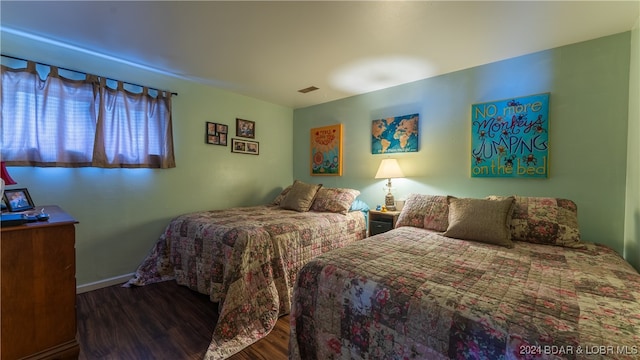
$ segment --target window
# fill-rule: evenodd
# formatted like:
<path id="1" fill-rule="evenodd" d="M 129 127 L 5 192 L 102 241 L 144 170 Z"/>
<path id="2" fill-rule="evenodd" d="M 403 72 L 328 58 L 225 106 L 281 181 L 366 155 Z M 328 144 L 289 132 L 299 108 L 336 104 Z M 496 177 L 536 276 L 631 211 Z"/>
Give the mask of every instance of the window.
<path id="1" fill-rule="evenodd" d="M 0 134 L 2 142 L 2 159 L 12 165 L 83 167 L 81 166 L 170 168 L 175 166 L 171 117 L 171 94 L 146 88 L 137 93 L 127 89 L 122 82 L 117 82 L 114 88 L 105 78 L 87 74 L 77 77 L 61 76 L 57 67 L 48 67 L 44 71 L 32 62 L 27 62 L 26 68 L 12 68 L 2 65 Z"/>

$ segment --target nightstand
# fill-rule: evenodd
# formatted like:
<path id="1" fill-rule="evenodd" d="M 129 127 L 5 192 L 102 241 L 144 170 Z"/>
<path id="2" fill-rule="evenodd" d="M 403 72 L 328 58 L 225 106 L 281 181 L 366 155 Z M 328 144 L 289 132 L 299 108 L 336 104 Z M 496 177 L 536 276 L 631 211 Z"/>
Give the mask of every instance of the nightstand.
<path id="1" fill-rule="evenodd" d="M 369 210 L 369 235 L 371 236 L 389 231 L 395 227 L 400 211 L 386 211 L 386 212 L 374 210 Z"/>

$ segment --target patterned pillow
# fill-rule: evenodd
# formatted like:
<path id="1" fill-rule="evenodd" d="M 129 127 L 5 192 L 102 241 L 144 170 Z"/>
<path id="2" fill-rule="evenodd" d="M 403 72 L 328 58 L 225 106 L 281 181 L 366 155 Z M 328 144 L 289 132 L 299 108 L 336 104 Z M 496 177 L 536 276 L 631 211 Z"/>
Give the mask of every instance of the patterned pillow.
<path id="1" fill-rule="evenodd" d="M 349 210 L 356 197 L 360 194 L 360 191 L 354 189 L 342 188 L 328 188 L 322 187 L 318 192 L 311 206 L 311 211 L 324 212 L 330 212 L 346 214 Z"/>
<path id="2" fill-rule="evenodd" d="M 290 190 L 291 190 L 292 186 L 293 185 L 290 185 L 288 186 L 282 190 L 280 194 L 276 196 L 276 198 L 272 201 L 272 205 L 280 205 L 281 202 Z"/>
<path id="3" fill-rule="evenodd" d="M 322 184 L 310 184 L 297 180 L 295 180 L 290 190 L 280 202 L 280 208 L 292 210 L 301 212 L 305 212 L 309 210 L 318 191 L 322 186 Z"/>
<path id="4" fill-rule="evenodd" d="M 567 199 L 547 197 L 528 197 L 516 195 L 511 225 L 512 240 L 522 241 L 539 244 L 553 245 L 572 248 L 586 248 L 585 244 L 581 242 L 577 214 L 577 205 L 572 201 Z M 498 196 L 491 196 L 488 198 L 501 198 Z"/>
<path id="5" fill-rule="evenodd" d="M 510 224 L 513 208 L 514 198 L 510 197 L 506 198 L 493 200 L 449 197 L 449 224 L 447 230 L 442 234 L 445 236 L 460 239 L 482 242 L 512 248 L 513 244 L 511 240 Z"/>
<path id="6" fill-rule="evenodd" d="M 449 210 L 447 196 L 441 195 L 410 194 L 407 198 L 397 221 L 396 227 L 409 226 L 428 229 L 442 232 L 447 230 L 448 224 L 448 214 Z"/>

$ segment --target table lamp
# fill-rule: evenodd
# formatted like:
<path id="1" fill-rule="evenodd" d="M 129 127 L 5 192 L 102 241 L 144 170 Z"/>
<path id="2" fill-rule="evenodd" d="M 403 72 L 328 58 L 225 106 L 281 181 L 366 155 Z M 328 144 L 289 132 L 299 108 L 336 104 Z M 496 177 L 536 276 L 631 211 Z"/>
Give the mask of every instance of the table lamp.
<path id="1" fill-rule="evenodd" d="M 381 163 L 375 176 L 376 179 L 386 178 L 388 181 L 386 186 L 388 190 L 388 192 L 385 197 L 385 206 L 387 210 L 394 211 L 396 210 L 394 197 L 391 192 L 391 178 L 398 178 L 405 177 L 396 159 L 383 159 Z"/>

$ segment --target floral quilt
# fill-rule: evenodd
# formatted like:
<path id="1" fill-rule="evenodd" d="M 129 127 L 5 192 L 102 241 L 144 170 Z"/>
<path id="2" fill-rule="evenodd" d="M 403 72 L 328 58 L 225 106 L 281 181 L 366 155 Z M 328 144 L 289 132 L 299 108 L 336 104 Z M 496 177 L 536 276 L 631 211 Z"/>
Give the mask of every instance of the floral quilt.
<path id="1" fill-rule="evenodd" d="M 267 205 L 201 212 L 183 215 L 172 220 L 132 278 L 125 286 L 142 285 L 174 279 L 180 284 L 204 294 L 208 294 L 213 302 L 219 302 L 219 317 L 205 359 L 225 359 L 268 334 L 274 326 L 279 316 L 290 312 L 292 289 L 299 269 L 312 258 L 330 250 L 342 247 L 366 236 L 365 215 L 359 211 L 344 214 L 320 212 L 298 212 Z"/>
<path id="2" fill-rule="evenodd" d="M 447 238 L 429 230 L 412 227 L 402 227 L 316 257 L 301 269 L 294 290 L 291 313 L 290 359 L 599 359 L 640 359 L 640 274 L 611 249 L 602 245 L 590 244 L 580 249 L 515 241 L 514 248 Z"/>

